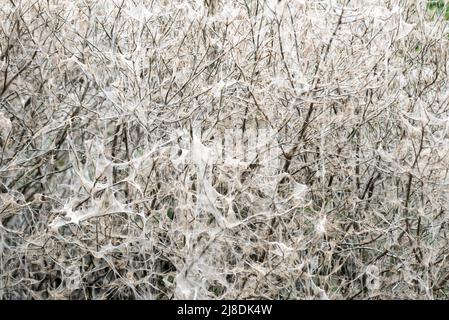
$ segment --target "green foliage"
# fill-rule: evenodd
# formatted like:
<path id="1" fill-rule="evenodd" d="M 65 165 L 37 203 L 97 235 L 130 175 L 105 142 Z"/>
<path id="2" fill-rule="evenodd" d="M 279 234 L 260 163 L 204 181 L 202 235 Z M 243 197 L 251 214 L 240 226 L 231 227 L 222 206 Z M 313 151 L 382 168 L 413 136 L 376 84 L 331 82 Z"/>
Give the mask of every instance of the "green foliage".
<path id="1" fill-rule="evenodd" d="M 169 208 L 167 211 L 167 215 L 172 221 L 174 218 L 174 212 L 173 208 Z"/>
<path id="2" fill-rule="evenodd" d="M 427 6 L 428 10 L 433 11 L 435 14 L 440 15 L 444 15 L 444 19 L 447 20 L 449 20 L 449 5 L 448 1 L 444 0 L 429 0 Z"/>

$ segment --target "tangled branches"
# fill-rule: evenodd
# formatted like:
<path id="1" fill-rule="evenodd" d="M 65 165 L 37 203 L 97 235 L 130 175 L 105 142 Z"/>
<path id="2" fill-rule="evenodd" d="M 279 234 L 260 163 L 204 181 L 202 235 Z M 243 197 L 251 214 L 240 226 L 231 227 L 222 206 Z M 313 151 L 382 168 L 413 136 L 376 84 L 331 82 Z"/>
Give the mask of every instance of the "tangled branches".
<path id="1" fill-rule="evenodd" d="M 448 212 L 449 124 L 448 58 L 449 30 L 443 6 L 422 1 L 395 0 L 295 1 L 262 0 L 180 1 L 53 1 L 1 0 L 0 15 L 0 297 L 4 299 L 330 299 L 447 298 L 449 275 Z"/>

